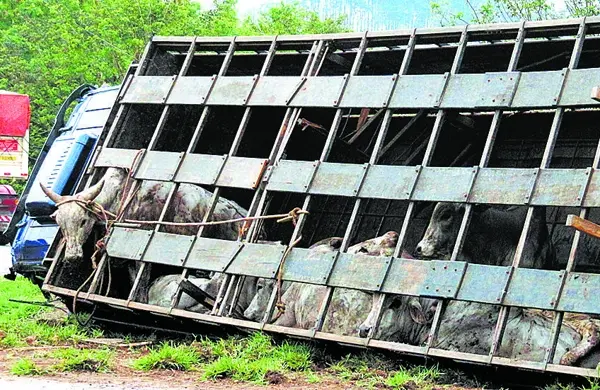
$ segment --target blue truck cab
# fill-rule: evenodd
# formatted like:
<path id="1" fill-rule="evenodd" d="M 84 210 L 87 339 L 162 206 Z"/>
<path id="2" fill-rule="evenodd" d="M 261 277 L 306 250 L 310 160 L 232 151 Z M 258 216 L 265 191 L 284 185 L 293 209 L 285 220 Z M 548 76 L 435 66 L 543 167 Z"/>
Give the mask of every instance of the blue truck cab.
<path id="1" fill-rule="evenodd" d="M 7 278 L 14 279 L 16 273 L 26 276 L 37 284 L 41 283 L 47 270 L 42 264 L 43 260 L 59 229 L 56 223 L 50 216 L 55 211 L 55 205 L 42 191 L 38 183 L 40 182 L 58 194 L 64 195 L 73 194 L 84 173 L 97 141 L 109 117 L 110 112 L 119 92 L 119 86 L 103 87 L 97 88 L 87 85 L 83 85 L 74 91 L 63 104 L 48 138 L 33 169 L 25 189 L 22 194 L 10 225 L 3 234 L 4 242 L 12 242 L 12 267 Z M 64 120 L 65 112 L 76 103 L 66 123 Z"/>

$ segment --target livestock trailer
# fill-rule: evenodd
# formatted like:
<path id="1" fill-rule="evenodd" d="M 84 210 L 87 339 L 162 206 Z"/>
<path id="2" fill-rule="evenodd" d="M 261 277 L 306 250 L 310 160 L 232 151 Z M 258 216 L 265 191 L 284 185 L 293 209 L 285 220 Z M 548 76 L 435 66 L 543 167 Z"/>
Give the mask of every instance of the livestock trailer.
<path id="1" fill-rule="evenodd" d="M 107 233 L 106 250 L 94 265 L 90 260 L 96 249 L 90 238 L 81 261 L 65 261 L 63 240 L 56 239 L 45 260 L 51 265 L 42 289 L 94 310 L 94 317 L 147 325 L 157 321 L 169 327 L 201 323 L 274 332 L 299 337 L 477 363 L 597 377 L 597 360 L 577 365 L 559 364 L 554 353 L 564 331 L 573 331 L 562 321 L 577 312 L 592 323 L 600 313 L 597 296 L 600 291 L 600 242 L 564 225 L 569 214 L 599 221 L 600 191 L 599 105 L 591 90 L 600 84 L 600 17 L 577 19 L 323 35 L 244 37 L 152 37 L 134 74 L 126 76 L 112 111 L 116 119 L 104 128 L 80 190 L 95 183 L 109 166 L 131 169 L 132 180 L 172 183 L 160 220 L 148 224 L 127 222 L 119 214 Z M 185 279 L 197 271 L 225 273 L 214 304 L 238 297 L 240 283 L 251 277 L 306 283 L 326 287 L 325 299 L 314 308 L 318 320 L 307 330 L 270 323 L 278 295 L 274 289 L 264 319 L 253 322 L 231 310 L 212 310 L 205 314 L 176 307 L 182 290 L 167 308 L 135 300 L 140 280 L 150 266 Z M 373 328 L 366 338 L 330 333 L 324 327 L 336 288 L 356 289 L 379 297 L 404 296 L 439 299 L 423 343 L 378 339 Z M 206 237 L 202 228 L 194 236 L 164 232 L 167 210 L 177 188 L 187 182 L 212 191 L 212 206 L 221 197 L 236 201 L 253 217 L 277 215 L 298 207 L 310 213 L 299 215 L 296 225 L 256 219 L 249 221 L 237 242 Z M 481 232 L 468 230 L 477 208 L 484 206 L 499 210 L 521 210 L 525 221 L 519 225 L 513 255 L 507 265 L 490 264 L 462 256 L 463 250 Z M 472 345 L 442 344 L 439 335 L 453 302 L 477 304 L 495 314 L 476 353 Z M 463 205 L 450 250 L 434 259 L 402 259 L 403 250 L 414 255 L 438 201 Z M 542 348 L 540 359 L 501 354 L 503 344 L 510 341 L 510 323 L 523 309 L 548 315 L 542 342 L 525 345 L 526 349 Z M 554 260 L 540 269 L 522 267 L 537 211 L 542 209 Z M 346 253 L 350 245 L 391 231 L 400 233 L 392 257 Z M 314 242 L 332 236 L 344 237 L 339 251 L 314 255 L 307 248 Z M 123 264 L 137 264 L 138 272 L 133 284 L 118 269 Z M 279 246 L 256 243 L 260 226 Z M 107 274 L 112 270 L 112 288 L 106 288 Z M 375 312 L 378 320 L 383 316 L 381 303 Z M 459 339 L 461 329 L 455 329 L 453 338 Z M 486 245 L 494 247 L 493 233 Z M 202 222 L 211 220 L 209 209 Z"/>
<path id="2" fill-rule="evenodd" d="M 115 101 L 119 86 L 111 86 L 95 87 L 85 84 L 75 89 L 64 101 L 56 116 L 53 126 L 41 151 L 23 192 L 20 197 L 17 208 L 12 210 L 13 217 L 9 224 L 2 226 L 2 242 L 11 243 L 12 268 L 7 278 L 14 279 L 16 273 L 22 274 L 40 286 L 48 269 L 41 264 L 58 231 L 58 225 L 50 218 L 55 206 L 41 191 L 38 182 L 45 184 L 60 194 L 72 194 L 75 190 L 78 182 L 82 177 L 96 141 L 109 118 L 110 111 Z"/>

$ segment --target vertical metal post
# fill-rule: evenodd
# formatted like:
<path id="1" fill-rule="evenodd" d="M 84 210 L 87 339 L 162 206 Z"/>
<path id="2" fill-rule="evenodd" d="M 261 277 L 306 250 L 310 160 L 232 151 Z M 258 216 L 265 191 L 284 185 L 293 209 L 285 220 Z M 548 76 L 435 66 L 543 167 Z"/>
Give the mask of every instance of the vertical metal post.
<path id="1" fill-rule="evenodd" d="M 480 161 L 477 168 L 484 168 L 488 165 L 499 128 L 503 113 L 503 110 L 495 110 L 490 126 Z M 456 261 L 465 241 L 468 228 L 472 214 L 472 203 L 466 203 L 464 213 L 451 256 L 450 261 Z M 427 352 L 432 346 L 435 343 L 444 312 L 448 302 L 447 300 L 442 300 L 438 303 L 426 345 Z M 525 21 L 522 21 L 516 37 L 507 71 L 510 72 L 515 71 L 522 49 L 525 37 Z M 471 193 L 467 194 L 467 202 L 470 199 Z M 478 174 L 475 170 L 474 175 Z"/>
<path id="2" fill-rule="evenodd" d="M 544 361 L 545 366 L 552 363 L 555 354 L 559 336 L 564 316 L 564 312 L 560 311 L 555 311 L 555 316 L 553 321 L 551 335 L 549 339 L 549 346 L 546 350 Z M 576 68 L 579 62 L 580 56 L 585 38 L 586 28 L 586 17 L 581 21 L 572 56 L 570 60 L 570 68 Z M 579 243 L 581 238 L 581 231 L 575 230 L 567 264 L 565 268 L 566 273 L 572 272 L 575 265 L 575 261 Z M 600 142 L 599 140 L 592 165 L 593 170 L 600 168 Z M 581 207 L 579 217 L 586 218 L 590 208 Z M 559 298 L 564 286 L 566 278 L 562 279 L 558 295 Z M 581 204 L 585 201 L 582 195 Z M 554 306 L 558 306 L 558 299 Z M 590 170 L 589 175 L 593 174 Z M 579 54 L 575 55 L 576 51 Z"/>
<path id="3" fill-rule="evenodd" d="M 324 162 L 328 157 L 333 147 L 334 142 L 337 136 L 343 113 L 343 109 L 337 108 L 331 127 L 329 131 L 322 151 L 318 162 Z M 357 74 L 368 45 L 367 32 L 365 32 L 363 36 L 351 69 L 349 76 L 354 76 Z M 277 295 L 277 289 L 274 288 L 269 301 L 261 326 L 262 327 L 270 320 Z M 305 223 L 306 219 L 306 215 L 300 215 L 290 240 L 290 244 L 297 240 Z M 310 205 L 312 196 L 307 194 L 303 203 L 302 209 L 307 210 Z M 288 140 L 285 140 L 284 144 L 279 151 L 278 158 L 280 159 Z M 290 132 L 287 137 L 289 141 Z"/>
<path id="4" fill-rule="evenodd" d="M 163 111 L 147 148 L 149 150 L 154 150 L 162 133 L 168 117 L 170 109 L 170 104 L 165 104 Z M 195 37 L 191 42 L 188 52 L 178 75 L 173 78 L 172 86 L 176 81 L 178 76 L 184 76 L 187 72 L 190 66 L 194 56 L 196 43 Z M 147 264 L 146 262 L 142 262 L 139 268 L 135 279 L 127 299 L 128 303 L 134 299 L 137 293 L 141 279 L 146 272 Z M 175 192 L 177 189 L 178 185 L 174 183 L 168 194 L 164 205 L 159 216 L 158 220 L 162 222 L 166 214 L 169 205 Z M 161 225 L 157 224 L 153 230 L 153 234 L 160 231 Z M 132 187 L 133 188 L 139 184 L 136 179 Z"/>
<path id="5" fill-rule="evenodd" d="M 558 135 L 564 112 L 563 106 L 556 109 L 548 138 L 540 166 L 541 169 L 548 168 Z M 498 351 L 501 345 L 504 332 L 507 323 L 510 307 L 506 306 L 501 306 L 498 318 L 491 347 L 488 357 L 490 362 Z M 534 206 L 529 206 L 524 225 L 515 253 L 512 265 L 513 269 L 519 267 L 521 262 L 524 248 L 529 231 L 534 211 Z M 584 17 L 581 21 L 570 60 L 568 70 L 573 69 L 577 67 L 582 50 L 586 29 L 586 18 Z M 553 344 L 549 349 L 554 349 L 557 340 L 554 340 Z M 550 358 L 553 353 L 547 353 L 546 358 Z M 559 319 L 562 321 L 562 315 Z"/>
<path id="6" fill-rule="evenodd" d="M 426 166 L 430 164 L 433 154 L 445 117 L 446 113 L 444 109 L 438 110 L 431 134 L 427 145 L 421 166 Z M 414 211 L 415 205 L 415 201 L 410 201 L 408 205 L 399 236 L 398 241 L 392 257 L 399 257 L 403 248 L 412 215 Z M 451 69 L 450 74 L 455 74 L 460 68 L 468 40 L 468 25 L 466 25 L 463 30 L 459 41 Z M 369 332 L 366 342 L 368 344 L 371 338 L 375 335 L 380 323 L 383 308 L 383 304 L 386 298 L 386 294 L 379 294 L 375 323 Z M 413 31 L 400 70 L 400 75 L 405 74 L 408 69 L 410 59 L 411 59 L 416 41 L 415 31 Z M 417 176 L 421 168 L 417 167 Z M 385 278 L 388 277 L 386 272 Z"/>

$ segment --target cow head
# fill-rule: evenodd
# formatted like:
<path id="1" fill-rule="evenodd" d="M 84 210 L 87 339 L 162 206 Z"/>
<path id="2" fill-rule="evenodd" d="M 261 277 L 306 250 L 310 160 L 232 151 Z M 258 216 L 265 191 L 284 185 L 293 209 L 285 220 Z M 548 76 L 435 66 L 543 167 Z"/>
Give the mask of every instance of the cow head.
<path id="1" fill-rule="evenodd" d="M 385 340 L 416 344 L 422 343 L 427 332 L 425 331 L 433 319 L 436 309 L 437 304 L 435 300 L 423 298 L 404 296 L 384 296 L 381 294 L 373 294 L 373 303 L 372 308 L 367 318 L 359 327 L 359 336 L 364 338 L 367 337 L 375 325 L 380 306 L 383 305 L 381 309 L 381 317 L 378 329 L 375 337 L 380 340 Z"/>
<path id="2" fill-rule="evenodd" d="M 390 231 L 383 235 L 372 239 L 370 239 L 354 245 L 348 248 L 348 253 L 355 254 L 362 254 L 374 256 L 392 256 L 398 240 L 398 232 Z"/>
<path id="3" fill-rule="evenodd" d="M 83 256 L 83 245 L 87 240 L 97 220 L 94 214 L 85 209 L 78 203 L 70 200 L 92 201 L 99 195 L 102 190 L 105 182 L 101 181 L 78 194 L 70 196 L 59 195 L 54 192 L 40 183 L 41 189 L 50 199 L 56 203 L 57 209 L 51 216 L 57 222 L 66 243 L 64 259 L 68 261 L 73 261 Z"/>
<path id="4" fill-rule="evenodd" d="M 434 258 L 432 257 L 444 258 L 449 257 L 456 241 L 464 212 L 464 207 L 462 204 L 448 203 L 437 203 L 434 209 L 428 226 L 423 237 L 416 247 L 415 251 L 418 258 Z"/>
<path id="5" fill-rule="evenodd" d="M 244 317 L 250 320 L 255 321 L 261 321 L 264 315 L 274 287 L 275 285 L 275 280 L 271 279 L 267 279 L 259 278 L 256 284 L 256 293 L 253 298 L 250 304 L 244 312 Z"/>

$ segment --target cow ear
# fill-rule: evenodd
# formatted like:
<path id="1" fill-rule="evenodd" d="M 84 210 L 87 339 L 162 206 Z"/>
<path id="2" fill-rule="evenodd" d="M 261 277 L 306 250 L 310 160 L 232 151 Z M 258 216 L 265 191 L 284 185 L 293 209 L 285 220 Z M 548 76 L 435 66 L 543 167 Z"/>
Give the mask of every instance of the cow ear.
<path id="1" fill-rule="evenodd" d="M 408 302 L 408 306 L 410 315 L 413 321 L 416 323 L 423 325 L 427 324 L 427 316 L 424 311 L 422 306 L 417 298 L 410 298 Z"/>
<path id="2" fill-rule="evenodd" d="M 56 220 L 57 215 L 58 211 L 59 210 L 57 210 L 53 212 L 49 217 L 54 220 Z"/>

